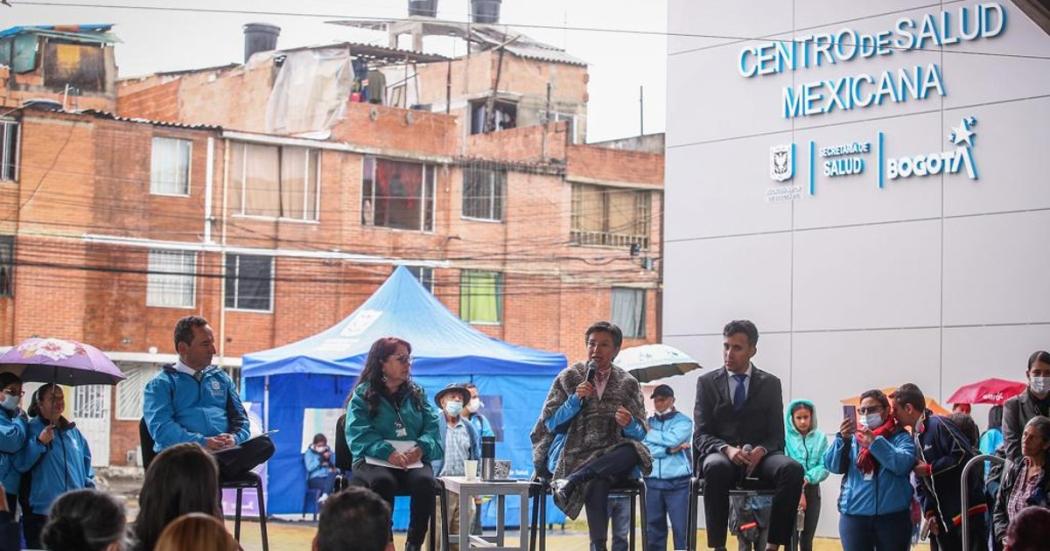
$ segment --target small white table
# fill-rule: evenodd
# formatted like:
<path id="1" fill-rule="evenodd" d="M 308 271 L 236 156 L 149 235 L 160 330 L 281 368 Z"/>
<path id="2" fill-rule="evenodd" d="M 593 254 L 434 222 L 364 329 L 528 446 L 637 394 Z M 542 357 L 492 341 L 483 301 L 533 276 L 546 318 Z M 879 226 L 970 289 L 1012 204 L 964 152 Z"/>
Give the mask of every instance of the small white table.
<path id="1" fill-rule="evenodd" d="M 447 491 L 458 495 L 459 503 L 460 527 L 458 537 L 460 551 L 469 551 L 473 549 L 483 549 L 493 551 L 529 551 L 529 495 L 532 483 L 526 480 L 502 481 L 486 481 L 479 478 L 471 481 L 462 476 L 440 477 Z M 485 540 L 479 536 L 469 535 L 469 514 L 474 509 L 471 497 L 493 495 L 497 497 L 497 535 L 495 544 Z M 517 495 L 520 499 L 519 547 L 504 547 L 505 515 L 504 511 L 505 497 Z"/>

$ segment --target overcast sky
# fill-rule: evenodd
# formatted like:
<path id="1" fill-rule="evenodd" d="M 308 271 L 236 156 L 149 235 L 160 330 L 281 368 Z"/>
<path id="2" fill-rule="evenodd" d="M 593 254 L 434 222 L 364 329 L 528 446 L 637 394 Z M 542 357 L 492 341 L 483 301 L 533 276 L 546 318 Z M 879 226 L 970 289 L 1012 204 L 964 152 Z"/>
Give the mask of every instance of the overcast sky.
<path id="1" fill-rule="evenodd" d="M 121 76 L 209 66 L 243 61 L 242 24 L 249 22 L 268 22 L 282 27 L 278 48 L 285 48 L 342 41 L 373 42 L 386 45 L 386 34 L 326 24 L 325 21 L 343 16 L 384 18 L 407 16 L 407 0 L 238 0 L 200 1 L 112 0 L 52 2 L 41 0 L 10 0 L 14 7 L 0 6 L 0 26 L 44 24 L 113 23 L 122 43 L 117 46 L 117 61 Z M 639 133 L 639 85 L 645 88 L 645 133 L 664 131 L 666 87 L 666 38 L 620 31 L 616 33 L 517 27 L 518 31 L 559 47 L 590 63 L 589 142 L 635 135 Z M 664 32 L 667 26 L 666 0 L 503 0 L 500 23 Z M 469 12 L 469 0 L 439 0 L 438 18 L 463 21 Z M 254 13 L 232 14 L 143 10 L 137 8 L 170 6 L 189 10 L 203 9 L 316 14 L 312 16 L 291 16 Z M 436 39 L 426 46 L 445 54 L 464 54 L 462 43 L 452 52 L 446 39 Z"/>

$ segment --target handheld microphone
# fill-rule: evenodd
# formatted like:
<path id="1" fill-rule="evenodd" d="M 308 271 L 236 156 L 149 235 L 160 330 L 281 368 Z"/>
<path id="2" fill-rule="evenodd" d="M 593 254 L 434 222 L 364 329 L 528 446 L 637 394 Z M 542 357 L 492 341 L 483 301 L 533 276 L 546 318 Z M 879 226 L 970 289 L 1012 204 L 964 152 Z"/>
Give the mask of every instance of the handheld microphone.
<path id="1" fill-rule="evenodd" d="M 586 381 L 592 383 L 594 382 L 596 376 L 596 372 L 597 364 L 595 360 L 589 360 L 587 363 L 587 368 Z"/>
<path id="2" fill-rule="evenodd" d="M 740 475 L 740 479 L 738 485 L 742 488 L 744 484 L 744 481 L 748 479 L 749 467 L 745 466 L 743 470 Z M 754 447 L 750 444 L 745 444 L 741 449 L 742 452 L 749 455 L 752 451 Z"/>

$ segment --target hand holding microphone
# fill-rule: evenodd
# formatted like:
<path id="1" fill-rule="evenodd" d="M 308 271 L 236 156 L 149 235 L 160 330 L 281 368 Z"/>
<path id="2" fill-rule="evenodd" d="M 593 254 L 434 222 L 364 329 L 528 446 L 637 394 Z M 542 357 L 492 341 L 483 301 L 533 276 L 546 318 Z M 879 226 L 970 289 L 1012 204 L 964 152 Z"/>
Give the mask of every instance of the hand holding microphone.
<path id="1" fill-rule="evenodd" d="M 582 400 L 590 397 L 596 395 L 596 389 L 594 383 L 596 375 L 596 363 L 594 360 L 590 360 L 587 364 L 588 369 L 587 370 L 586 380 L 578 385 L 576 388 L 576 395 Z"/>

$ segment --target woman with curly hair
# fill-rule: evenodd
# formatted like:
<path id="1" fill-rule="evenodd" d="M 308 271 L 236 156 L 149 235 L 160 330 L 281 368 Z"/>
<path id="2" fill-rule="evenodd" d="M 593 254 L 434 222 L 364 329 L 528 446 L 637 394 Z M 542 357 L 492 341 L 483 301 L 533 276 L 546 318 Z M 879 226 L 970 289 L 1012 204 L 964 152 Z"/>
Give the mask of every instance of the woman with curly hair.
<path id="1" fill-rule="evenodd" d="M 443 449 L 438 427 L 438 415 L 426 399 L 423 388 L 411 381 L 411 344 L 397 337 L 383 337 L 372 345 L 363 370 L 351 394 L 346 419 L 346 437 L 354 460 L 352 483 L 370 488 L 377 493 L 393 508 L 395 493 L 406 492 L 411 495 L 410 520 L 405 551 L 417 551 L 422 547 L 434 506 L 434 475 L 429 462 L 443 458 Z"/>

